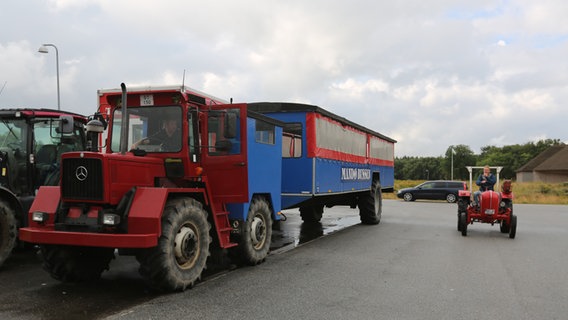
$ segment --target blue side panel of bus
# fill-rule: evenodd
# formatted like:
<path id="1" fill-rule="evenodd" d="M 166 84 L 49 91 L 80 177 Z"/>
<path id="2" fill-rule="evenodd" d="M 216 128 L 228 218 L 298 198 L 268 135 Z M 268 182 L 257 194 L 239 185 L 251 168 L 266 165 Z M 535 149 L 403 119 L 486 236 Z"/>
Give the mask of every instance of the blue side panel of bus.
<path id="1" fill-rule="evenodd" d="M 261 194 L 269 197 L 269 202 L 271 205 L 274 213 L 273 218 L 278 221 L 280 217 L 277 213 L 282 209 L 281 198 L 281 188 L 282 182 L 281 178 L 282 166 L 282 128 L 275 125 L 274 139 L 274 143 L 257 142 L 255 137 L 256 125 L 256 119 L 251 118 L 247 118 L 247 159 L 249 198 L 251 200 L 254 194 Z M 240 203 L 238 204 L 228 204 L 226 208 L 230 211 L 229 219 L 236 219 L 245 220 L 251 203 Z"/>

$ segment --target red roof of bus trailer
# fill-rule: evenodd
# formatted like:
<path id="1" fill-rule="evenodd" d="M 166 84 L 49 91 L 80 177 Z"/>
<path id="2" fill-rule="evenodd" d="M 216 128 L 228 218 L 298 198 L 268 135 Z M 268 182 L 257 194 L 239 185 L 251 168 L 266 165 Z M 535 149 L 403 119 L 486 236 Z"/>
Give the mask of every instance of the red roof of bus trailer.
<path id="1" fill-rule="evenodd" d="M 16 108 L 12 109 L 4 109 L 0 110 L 0 115 L 5 116 L 14 115 L 15 117 L 16 112 L 20 112 L 23 116 L 28 117 L 49 117 L 56 118 L 62 115 L 68 115 L 73 116 L 74 120 L 83 122 L 84 124 L 86 121 L 86 117 L 82 115 L 75 113 L 67 111 L 58 110 L 41 108 L 37 109 L 29 108 Z"/>
<path id="2" fill-rule="evenodd" d="M 251 103 L 247 105 L 251 110 L 262 113 L 287 112 L 315 112 L 330 118 L 341 123 L 352 127 L 369 134 L 380 138 L 392 143 L 396 143 L 397 141 L 393 139 L 349 120 L 343 117 L 339 116 L 320 107 L 313 105 L 294 103 L 265 102 L 259 102 L 257 103 Z"/>

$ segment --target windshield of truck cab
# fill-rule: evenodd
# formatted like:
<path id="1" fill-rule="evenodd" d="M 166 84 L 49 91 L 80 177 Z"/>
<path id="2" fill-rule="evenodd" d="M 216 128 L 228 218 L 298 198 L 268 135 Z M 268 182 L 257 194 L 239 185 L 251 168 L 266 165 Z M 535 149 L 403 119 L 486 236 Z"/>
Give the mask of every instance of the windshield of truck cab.
<path id="1" fill-rule="evenodd" d="M 181 123 L 182 115 L 181 108 L 177 106 L 173 106 L 159 107 L 154 106 L 150 107 L 128 107 L 128 113 L 129 117 L 128 140 L 127 150 L 140 149 L 149 152 L 179 152 L 182 146 Z M 116 109 L 113 115 L 112 127 L 111 148 L 113 152 L 120 152 L 120 141 L 122 117 L 121 109 Z"/>

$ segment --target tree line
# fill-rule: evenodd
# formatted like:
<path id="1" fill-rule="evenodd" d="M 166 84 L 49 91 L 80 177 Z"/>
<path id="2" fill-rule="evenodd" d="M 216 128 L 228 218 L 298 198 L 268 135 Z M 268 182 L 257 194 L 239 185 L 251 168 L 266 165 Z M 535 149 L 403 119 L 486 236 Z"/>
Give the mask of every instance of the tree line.
<path id="1" fill-rule="evenodd" d="M 559 139 L 547 139 L 536 142 L 531 142 L 523 144 L 510 145 L 501 147 L 489 146 L 482 147 L 479 155 L 474 154 L 470 147 L 465 145 L 450 145 L 443 156 L 435 157 L 396 157 L 394 162 L 395 168 L 395 179 L 400 180 L 449 180 L 449 179 L 469 181 L 469 173 L 466 166 L 482 166 L 486 165 L 503 167 L 500 173 L 500 178 L 511 179 L 515 179 L 517 170 L 549 147 L 553 146 L 564 145 Z M 474 180 L 481 171 L 477 172 L 473 171 Z"/>

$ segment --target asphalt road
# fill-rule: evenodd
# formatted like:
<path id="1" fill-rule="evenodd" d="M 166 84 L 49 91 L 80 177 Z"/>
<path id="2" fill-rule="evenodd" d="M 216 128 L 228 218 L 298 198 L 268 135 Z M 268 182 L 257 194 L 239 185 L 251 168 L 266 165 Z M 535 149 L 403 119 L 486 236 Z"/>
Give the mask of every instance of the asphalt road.
<path id="1" fill-rule="evenodd" d="M 126 257 L 118 257 L 118 264 L 95 285 L 67 285 L 56 282 L 41 272 L 37 258 L 31 254 L 17 254 L 0 272 L 1 319 L 232 319 L 555 319 L 565 319 L 568 312 L 568 274 L 565 267 L 568 263 L 568 206 L 514 205 L 518 219 L 517 238 L 511 239 L 499 232 L 499 227 L 482 224 L 470 225 L 467 238 L 456 230 L 456 205 L 440 202 L 384 200 L 383 221 L 377 226 L 365 226 L 357 223 L 356 211 L 344 208 L 326 209 L 321 229 L 302 231 L 302 224 L 291 218 L 287 223 L 290 228 L 278 233 L 280 244 L 263 265 L 213 272 L 193 289 L 180 293 L 158 295 L 147 291 L 136 271 L 137 265 Z"/>

